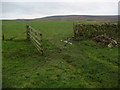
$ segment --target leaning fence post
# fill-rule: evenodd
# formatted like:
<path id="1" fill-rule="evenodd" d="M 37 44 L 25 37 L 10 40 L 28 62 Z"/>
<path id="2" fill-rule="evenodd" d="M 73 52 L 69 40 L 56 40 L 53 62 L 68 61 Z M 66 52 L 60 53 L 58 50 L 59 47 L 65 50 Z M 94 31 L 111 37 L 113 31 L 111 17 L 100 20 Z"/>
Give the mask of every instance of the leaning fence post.
<path id="1" fill-rule="evenodd" d="M 30 34 L 29 25 L 26 25 L 26 39 L 29 40 L 30 40 Z"/>

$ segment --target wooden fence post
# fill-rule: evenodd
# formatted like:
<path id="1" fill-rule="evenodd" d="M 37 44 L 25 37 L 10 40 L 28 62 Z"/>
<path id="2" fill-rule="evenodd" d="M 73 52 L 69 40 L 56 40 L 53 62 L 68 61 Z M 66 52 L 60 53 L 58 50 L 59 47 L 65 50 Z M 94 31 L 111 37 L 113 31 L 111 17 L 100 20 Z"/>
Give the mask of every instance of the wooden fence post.
<path id="1" fill-rule="evenodd" d="M 26 39 L 29 40 L 30 40 L 30 32 L 29 25 L 26 25 Z"/>

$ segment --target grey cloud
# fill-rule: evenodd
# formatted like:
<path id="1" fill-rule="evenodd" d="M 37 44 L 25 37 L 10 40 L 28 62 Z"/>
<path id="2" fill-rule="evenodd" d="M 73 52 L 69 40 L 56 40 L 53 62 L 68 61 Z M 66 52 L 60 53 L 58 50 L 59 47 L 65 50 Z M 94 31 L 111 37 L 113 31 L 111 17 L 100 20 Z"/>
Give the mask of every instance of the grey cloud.
<path id="1" fill-rule="evenodd" d="M 31 18 L 42 17 L 50 15 L 57 15 L 61 14 L 59 15 L 65 14 L 69 15 L 70 14 L 80 14 L 78 15 L 89 14 L 87 15 L 92 14 L 102 14 L 100 15 L 109 14 L 117 14 L 117 3 L 109 2 L 99 2 L 101 3 L 95 2 L 78 2 L 80 3 L 72 2 L 3 2 L 2 4 L 3 18 Z"/>

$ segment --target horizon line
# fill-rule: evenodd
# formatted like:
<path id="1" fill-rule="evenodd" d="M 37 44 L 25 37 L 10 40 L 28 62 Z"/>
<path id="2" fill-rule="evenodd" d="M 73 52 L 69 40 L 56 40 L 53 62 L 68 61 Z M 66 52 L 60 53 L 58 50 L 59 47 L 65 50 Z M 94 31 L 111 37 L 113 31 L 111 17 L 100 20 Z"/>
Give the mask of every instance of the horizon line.
<path id="1" fill-rule="evenodd" d="M 2 18 L 4 19 L 0 18 L 0 20 L 16 20 L 27 19 L 25 20 L 30 19 L 36 19 L 40 18 L 38 19 L 43 18 L 51 17 L 58 16 L 120 16 L 117 14 L 115 15 L 51 15 L 40 17 L 27 18 L 13 18 L 15 19 L 11 18 Z"/>

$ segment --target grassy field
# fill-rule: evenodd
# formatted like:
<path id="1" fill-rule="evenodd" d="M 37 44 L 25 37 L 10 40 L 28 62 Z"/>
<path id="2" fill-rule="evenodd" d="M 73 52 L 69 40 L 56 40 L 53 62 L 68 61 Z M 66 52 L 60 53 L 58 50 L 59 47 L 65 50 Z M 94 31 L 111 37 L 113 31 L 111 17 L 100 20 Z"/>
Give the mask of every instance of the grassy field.
<path id="1" fill-rule="evenodd" d="M 73 36 L 73 22 L 64 21 L 60 22 L 51 22 L 43 21 L 45 22 L 35 21 L 3 21 L 3 30 L 5 35 L 5 39 L 9 38 L 17 34 L 21 33 L 25 31 L 25 25 L 28 24 L 32 26 L 43 34 L 43 40 L 42 44 L 45 51 L 45 56 L 41 56 L 31 42 L 25 40 L 25 35 L 22 36 L 12 41 L 3 41 L 3 49 L 2 53 L 3 59 L 3 66 L 2 64 L 3 73 L 2 71 L 3 77 L 3 88 L 117 88 L 118 86 L 118 48 L 116 47 L 112 48 L 104 47 L 98 45 L 94 42 L 88 39 L 85 39 L 78 42 L 79 41 L 74 41 L 72 45 L 65 45 L 65 43 L 60 40 L 64 40 L 69 37 Z M 97 23 L 99 24 L 103 22 L 86 22 L 82 21 L 80 23 L 84 24 Z"/>

